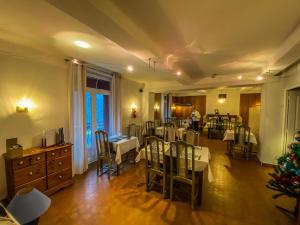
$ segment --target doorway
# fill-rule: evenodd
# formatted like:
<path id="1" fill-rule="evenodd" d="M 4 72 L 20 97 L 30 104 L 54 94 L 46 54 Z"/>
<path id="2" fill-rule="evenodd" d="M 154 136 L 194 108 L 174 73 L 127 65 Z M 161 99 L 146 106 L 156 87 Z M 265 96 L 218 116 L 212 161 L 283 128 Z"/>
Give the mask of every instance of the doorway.
<path id="1" fill-rule="evenodd" d="M 294 141 L 294 136 L 295 132 L 300 130 L 300 87 L 292 89 L 291 89 L 287 91 L 287 96 L 286 103 L 287 101 L 285 127 L 284 148 L 285 152 L 287 151 L 288 147 L 289 144 Z"/>
<path id="2" fill-rule="evenodd" d="M 101 90 L 93 89 L 88 89 L 86 92 L 86 146 L 88 159 L 88 163 L 96 161 L 97 157 L 96 143 L 95 136 L 95 131 L 100 130 L 105 130 L 108 134 L 110 130 L 109 125 L 110 117 L 109 119 L 110 112 L 109 114 L 110 108 L 110 93 Z"/>

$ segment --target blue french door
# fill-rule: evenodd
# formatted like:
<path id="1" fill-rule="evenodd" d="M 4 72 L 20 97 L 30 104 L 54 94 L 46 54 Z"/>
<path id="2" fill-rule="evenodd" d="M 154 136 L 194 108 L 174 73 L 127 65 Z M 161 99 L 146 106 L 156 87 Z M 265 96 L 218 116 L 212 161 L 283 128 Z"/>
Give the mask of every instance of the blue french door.
<path id="1" fill-rule="evenodd" d="M 109 133 L 109 95 L 107 95 L 93 91 L 87 91 L 86 94 L 86 145 L 88 158 L 88 162 L 90 163 L 95 161 L 97 156 L 96 148 L 95 135 L 95 131 L 100 130 L 104 130 Z"/>

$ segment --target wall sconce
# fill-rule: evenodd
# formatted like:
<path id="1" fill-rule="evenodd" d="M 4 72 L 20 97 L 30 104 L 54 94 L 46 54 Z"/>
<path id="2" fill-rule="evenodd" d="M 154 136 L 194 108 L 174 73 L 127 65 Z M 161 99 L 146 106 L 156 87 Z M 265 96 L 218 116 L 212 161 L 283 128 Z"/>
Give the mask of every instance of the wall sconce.
<path id="1" fill-rule="evenodd" d="M 176 105 L 174 103 L 171 107 L 171 110 L 174 111 L 176 110 Z"/>
<path id="2" fill-rule="evenodd" d="M 225 94 L 219 94 L 218 96 L 218 100 L 217 101 L 222 104 L 226 101 L 226 99 L 227 95 Z"/>
<path id="3" fill-rule="evenodd" d="M 33 108 L 34 104 L 33 103 L 30 99 L 24 98 L 23 98 L 17 102 L 16 107 L 16 112 L 28 112 L 29 110 L 29 109 Z"/>
<path id="4" fill-rule="evenodd" d="M 133 118 L 136 118 L 137 117 L 136 113 L 137 113 L 136 109 L 137 111 L 137 106 L 133 103 L 131 106 L 131 113 Z"/>
<path id="5" fill-rule="evenodd" d="M 156 112 L 159 111 L 160 108 L 158 104 L 155 104 L 154 107 L 154 109 Z"/>

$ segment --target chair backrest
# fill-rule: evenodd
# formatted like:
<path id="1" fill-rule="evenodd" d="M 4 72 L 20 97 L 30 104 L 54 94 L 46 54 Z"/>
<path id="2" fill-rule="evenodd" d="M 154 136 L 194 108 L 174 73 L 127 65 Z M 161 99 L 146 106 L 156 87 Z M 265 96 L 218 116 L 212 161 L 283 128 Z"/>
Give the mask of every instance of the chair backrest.
<path id="1" fill-rule="evenodd" d="M 240 145 L 244 145 L 245 143 L 249 143 L 250 137 L 250 127 L 243 125 L 238 125 L 240 126 L 236 126 L 234 131 L 235 135 L 235 141 L 234 139 L 235 144 Z"/>
<path id="2" fill-rule="evenodd" d="M 179 120 L 178 118 L 178 128 L 183 128 L 184 126 L 184 121 L 181 117 Z"/>
<path id="3" fill-rule="evenodd" d="M 148 169 L 151 169 L 159 171 L 163 171 L 163 169 L 165 168 L 161 168 L 160 164 L 163 164 L 163 167 L 165 166 L 164 159 L 165 159 L 164 142 L 163 140 L 158 138 L 154 136 L 151 136 L 146 138 L 145 152 L 146 160 L 146 164 Z"/>
<path id="4" fill-rule="evenodd" d="M 193 145 L 195 140 L 195 138 L 194 134 L 195 134 L 194 130 L 187 130 L 186 133 L 186 143 Z"/>
<path id="5" fill-rule="evenodd" d="M 167 134 L 168 140 L 166 141 L 170 142 L 174 142 L 176 139 L 176 132 L 177 128 L 173 127 L 168 127 L 167 130 Z"/>
<path id="6" fill-rule="evenodd" d="M 200 132 L 199 132 L 192 130 L 187 130 L 186 133 L 186 143 L 196 146 L 200 146 L 200 136 L 201 136 Z"/>
<path id="7" fill-rule="evenodd" d="M 164 123 L 163 126 L 163 140 L 166 141 L 167 141 L 168 135 L 168 128 L 175 128 L 175 125 L 172 123 Z"/>
<path id="8" fill-rule="evenodd" d="M 225 118 L 222 123 L 222 127 L 224 131 L 228 130 L 229 128 L 231 131 L 232 127 L 233 129 L 232 124 L 229 119 Z"/>
<path id="9" fill-rule="evenodd" d="M 136 124 L 132 123 L 133 124 L 129 124 L 128 127 L 128 137 L 136 137 L 140 136 L 138 134 L 138 126 Z"/>
<path id="10" fill-rule="evenodd" d="M 97 150 L 97 156 L 100 157 L 106 157 L 110 158 L 110 148 L 108 138 L 108 133 L 102 130 L 97 130 L 99 131 L 95 131 L 96 142 Z"/>
<path id="11" fill-rule="evenodd" d="M 175 142 L 171 142 L 170 151 L 170 156 L 171 176 L 178 176 L 183 178 L 189 180 L 195 180 L 195 148 L 194 146 L 182 141 L 179 141 Z M 189 175 L 189 171 L 191 171 L 192 175 L 192 179 L 191 179 Z"/>
<path id="12" fill-rule="evenodd" d="M 155 130 L 154 122 L 152 121 L 148 121 L 144 124 L 146 124 L 145 129 L 146 127 L 146 135 L 149 136 L 153 136 L 155 132 L 154 128 Z"/>
<path id="13" fill-rule="evenodd" d="M 171 122 L 171 118 L 165 118 L 164 121 L 164 123 L 170 123 Z"/>
<path id="14" fill-rule="evenodd" d="M 214 117 L 210 118 L 210 120 L 208 122 L 208 128 L 211 129 L 215 129 L 217 126 L 217 118 L 215 117 Z"/>
<path id="15" fill-rule="evenodd" d="M 154 126 L 157 127 L 161 126 L 162 123 L 161 120 L 154 120 Z"/>

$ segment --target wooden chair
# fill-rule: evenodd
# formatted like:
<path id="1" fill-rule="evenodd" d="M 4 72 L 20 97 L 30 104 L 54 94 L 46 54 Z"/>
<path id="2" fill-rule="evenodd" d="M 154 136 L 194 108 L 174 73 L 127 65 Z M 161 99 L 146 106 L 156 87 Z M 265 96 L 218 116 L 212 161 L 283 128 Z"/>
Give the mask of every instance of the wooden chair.
<path id="1" fill-rule="evenodd" d="M 128 127 L 128 135 L 129 139 L 131 137 L 137 137 L 139 136 L 138 131 L 138 126 L 136 124 L 132 123 L 133 124 L 129 124 Z"/>
<path id="2" fill-rule="evenodd" d="M 175 127 L 168 127 L 167 130 L 167 140 L 168 142 L 172 142 L 176 141 L 176 132 L 177 128 Z"/>
<path id="3" fill-rule="evenodd" d="M 200 146 L 200 141 L 201 133 L 193 130 L 187 130 L 186 133 L 186 143 L 196 146 Z"/>
<path id="4" fill-rule="evenodd" d="M 248 126 L 242 125 L 240 125 L 235 127 L 234 134 L 235 134 L 234 141 L 231 152 L 234 153 L 235 150 L 239 150 L 243 152 L 247 160 L 249 159 L 250 147 L 250 129 Z"/>
<path id="5" fill-rule="evenodd" d="M 172 123 L 164 123 L 163 126 L 163 140 L 166 141 L 167 141 L 168 135 L 168 129 L 171 128 L 175 128 L 175 125 Z"/>
<path id="6" fill-rule="evenodd" d="M 165 118 L 164 121 L 164 123 L 171 123 L 171 118 Z"/>
<path id="7" fill-rule="evenodd" d="M 166 192 L 166 173 L 165 158 L 164 141 L 154 136 L 152 136 L 146 138 L 145 154 L 146 158 L 146 192 L 150 191 L 150 187 L 153 182 L 155 181 L 156 177 L 152 178 L 151 180 L 151 175 L 157 175 L 161 177 L 162 177 L 163 181 L 163 194 L 165 198 Z"/>
<path id="8" fill-rule="evenodd" d="M 197 194 L 196 191 L 196 187 L 195 164 L 195 150 L 194 146 L 182 141 L 175 142 L 171 142 L 170 155 L 170 200 L 173 201 L 174 183 L 177 182 L 184 183 L 191 186 L 191 206 L 193 210 L 195 207 Z M 189 164 L 189 160 L 191 160 L 191 165 Z"/>
<path id="9" fill-rule="evenodd" d="M 155 129 L 154 122 L 152 121 L 148 121 L 145 123 L 146 135 L 147 137 L 152 136 L 156 135 L 155 134 Z"/>
<path id="10" fill-rule="evenodd" d="M 109 180 L 112 169 L 112 160 L 110 148 L 108 139 L 108 135 L 107 132 L 100 130 L 99 130 L 95 132 L 96 141 L 97 151 L 97 175 L 100 176 L 104 174 L 105 173 L 107 173 L 108 177 Z"/>
<path id="11" fill-rule="evenodd" d="M 217 134 L 217 119 L 215 118 L 213 118 L 209 120 L 208 125 L 208 139 L 215 138 L 216 138 Z"/>
<path id="12" fill-rule="evenodd" d="M 158 127 L 161 126 L 162 123 L 161 120 L 154 120 L 154 127 Z"/>

